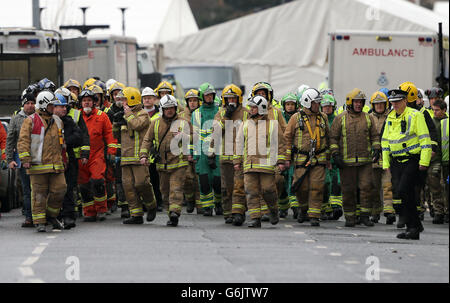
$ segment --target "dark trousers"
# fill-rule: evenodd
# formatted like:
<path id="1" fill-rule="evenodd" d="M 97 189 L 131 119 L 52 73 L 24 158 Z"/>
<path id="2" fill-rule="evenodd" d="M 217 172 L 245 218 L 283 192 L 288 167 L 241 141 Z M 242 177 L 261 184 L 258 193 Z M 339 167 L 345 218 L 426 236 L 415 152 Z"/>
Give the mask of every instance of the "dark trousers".
<path id="1" fill-rule="evenodd" d="M 75 219 L 75 199 L 74 190 L 77 186 L 78 168 L 78 162 L 75 158 L 74 160 L 69 160 L 65 173 L 65 177 L 67 186 L 67 190 L 63 200 L 62 211 L 62 217 L 69 217 Z"/>
<path id="2" fill-rule="evenodd" d="M 30 178 L 28 174 L 27 176 L 26 169 L 22 167 L 18 169 L 19 173 L 19 176 L 21 180 L 22 189 L 23 193 L 23 212 L 26 219 L 32 220 L 31 201 L 31 187 Z"/>
<path id="3" fill-rule="evenodd" d="M 156 164 L 155 163 L 151 163 L 149 167 L 150 179 L 153 189 L 156 201 L 158 206 L 162 206 L 163 202 L 162 199 L 162 195 L 160 189 L 160 181 L 159 174 L 156 168 Z"/>
<path id="4" fill-rule="evenodd" d="M 417 202 L 419 198 L 415 189 L 421 183 L 421 175 L 419 169 L 419 158 L 411 158 L 405 163 L 397 162 L 394 158 L 391 163 L 392 184 L 398 197 L 402 200 L 402 204 L 400 216 L 404 217 L 407 229 L 418 228 L 421 224 L 417 210 Z"/>

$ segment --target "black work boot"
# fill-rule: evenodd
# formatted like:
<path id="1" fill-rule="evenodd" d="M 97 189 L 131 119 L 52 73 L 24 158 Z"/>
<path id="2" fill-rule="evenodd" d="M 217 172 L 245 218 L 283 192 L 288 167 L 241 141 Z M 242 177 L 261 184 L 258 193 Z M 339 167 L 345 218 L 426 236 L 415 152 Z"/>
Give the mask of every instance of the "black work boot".
<path id="1" fill-rule="evenodd" d="M 47 220 L 48 223 L 51 224 L 53 229 L 56 230 L 60 230 L 64 229 L 64 227 L 62 223 L 56 218 L 52 217 L 48 217 Z"/>
<path id="2" fill-rule="evenodd" d="M 402 239 L 419 240 L 420 238 L 420 232 L 419 228 L 409 228 L 411 229 L 407 229 L 407 231 L 403 233 L 398 234 L 397 237 L 397 238 Z"/>
<path id="3" fill-rule="evenodd" d="M 187 213 L 192 213 L 194 211 L 195 207 L 195 201 L 187 201 L 186 209 Z"/>
<path id="4" fill-rule="evenodd" d="M 391 225 L 396 221 L 396 217 L 395 214 L 389 213 L 385 215 L 386 217 L 386 223 L 387 225 Z"/>
<path id="5" fill-rule="evenodd" d="M 169 217 L 169 221 L 167 222 L 167 226 L 169 226 L 176 227 L 178 224 L 179 219 L 179 215 L 178 214 L 174 212 L 170 212 Z"/>
<path id="6" fill-rule="evenodd" d="M 404 228 L 406 226 L 405 221 L 405 220 L 404 216 L 400 216 L 399 214 L 399 219 L 397 223 L 397 228 Z"/>
<path id="7" fill-rule="evenodd" d="M 322 214 L 321 212 L 320 220 L 325 221 L 329 220 L 328 219 L 328 215 L 324 212 Z"/>
<path id="8" fill-rule="evenodd" d="M 64 225 L 64 229 L 70 229 L 75 227 L 76 226 L 75 221 L 76 220 L 70 217 L 64 217 L 63 219 Z"/>
<path id="9" fill-rule="evenodd" d="M 253 219 L 249 222 L 248 227 L 251 228 L 261 228 L 261 220 L 260 218 L 257 218 Z"/>
<path id="10" fill-rule="evenodd" d="M 361 223 L 365 225 L 365 226 L 372 227 L 374 226 L 374 223 L 370 220 L 368 215 L 361 215 L 360 217 Z"/>
<path id="11" fill-rule="evenodd" d="M 204 209 L 200 207 L 195 209 L 197 210 L 197 214 L 202 215 L 204 214 Z"/>
<path id="12" fill-rule="evenodd" d="M 261 221 L 262 222 L 269 222 L 270 220 L 269 215 L 268 214 L 264 214 L 263 216 L 262 214 Z"/>
<path id="13" fill-rule="evenodd" d="M 208 208 L 204 208 L 203 216 L 213 216 L 213 207 L 206 207 Z"/>
<path id="14" fill-rule="evenodd" d="M 98 213 L 97 216 L 98 221 L 99 221 L 101 222 L 106 220 L 106 212 L 102 213 Z"/>
<path id="15" fill-rule="evenodd" d="M 236 213 L 234 213 L 233 215 L 232 213 L 233 221 L 233 225 L 236 226 L 240 226 L 244 223 L 245 219 L 244 215 Z"/>
<path id="16" fill-rule="evenodd" d="M 130 214 L 129 210 L 128 205 L 122 205 L 121 208 L 121 218 L 130 218 Z"/>
<path id="17" fill-rule="evenodd" d="M 279 217 L 282 218 L 286 218 L 288 214 L 288 210 L 284 210 L 280 209 L 279 212 Z"/>
<path id="18" fill-rule="evenodd" d="M 225 219 L 225 224 L 232 224 L 233 222 L 233 218 L 231 217 L 227 217 L 223 219 Z"/>
<path id="19" fill-rule="evenodd" d="M 271 209 L 269 217 L 270 218 L 270 222 L 273 226 L 274 225 L 278 224 L 279 220 L 278 212 L 277 210 L 273 210 L 273 212 Z"/>
<path id="20" fill-rule="evenodd" d="M 83 221 L 86 222 L 95 222 L 97 221 L 97 217 L 95 216 L 84 216 Z"/>
<path id="21" fill-rule="evenodd" d="M 151 222 L 156 218 L 157 208 L 155 207 L 151 209 L 148 209 L 147 214 L 146 220 L 147 222 Z"/>
<path id="22" fill-rule="evenodd" d="M 318 218 L 312 217 L 311 219 L 310 217 L 310 222 L 311 226 L 318 227 L 316 226 L 320 226 L 320 223 Z"/>
<path id="23" fill-rule="evenodd" d="M 442 214 L 435 214 L 433 219 L 432 222 L 434 224 L 444 224 L 444 215 Z"/>
<path id="24" fill-rule="evenodd" d="M 215 213 L 218 217 L 219 216 L 223 215 L 223 210 L 222 205 L 221 203 L 217 203 L 216 205 L 215 203 Z"/>
<path id="25" fill-rule="evenodd" d="M 355 227 L 356 223 L 356 218 L 354 217 L 346 217 L 345 227 Z"/>
<path id="26" fill-rule="evenodd" d="M 297 221 L 298 223 L 302 223 L 306 221 L 308 221 L 308 219 L 309 219 L 306 211 L 300 211 L 298 215 Z"/>
<path id="27" fill-rule="evenodd" d="M 333 220 L 338 220 L 343 214 L 342 207 L 338 206 L 340 207 L 334 207 L 333 210 Z"/>
<path id="28" fill-rule="evenodd" d="M 123 224 L 142 224 L 144 223 L 143 216 L 134 216 L 132 217 L 127 219 L 123 221 Z"/>
<path id="29" fill-rule="evenodd" d="M 299 208 L 297 207 L 292 207 L 293 214 L 293 218 L 296 219 L 298 219 L 299 212 Z"/>
<path id="30" fill-rule="evenodd" d="M 37 232 L 46 232 L 46 228 L 45 224 L 37 224 Z"/>
<path id="31" fill-rule="evenodd" d="M 371 217 L 371 221 L 374 223 L 378 223 L 380 219 L 380 214 L 376 214 L 378 215 L 374 215 Z"/>
<path id="32" fill-rule="evenodd" d="M 22 223 L 21 227 L 26 228 L 35 227 L 35 225 L 33 223 L 32 219 L 28 218 L 27 217 L 23 223 Z"/>

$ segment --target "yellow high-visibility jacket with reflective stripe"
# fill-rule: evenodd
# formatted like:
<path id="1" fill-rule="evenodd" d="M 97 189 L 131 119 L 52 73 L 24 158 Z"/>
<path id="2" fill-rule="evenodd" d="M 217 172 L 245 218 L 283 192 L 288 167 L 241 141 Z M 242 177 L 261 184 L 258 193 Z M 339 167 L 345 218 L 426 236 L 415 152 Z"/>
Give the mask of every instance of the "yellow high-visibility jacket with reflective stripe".
<path id="1" fill-rule="evenodd" d="M 390 157 L 407 157 L 410 155 L 420 155 L 420 160 L 419 164 L 423 166 L 429 166 L 432 152 L 431 140 L 425 120 L 425 119 L 422 113 L 410 107 L 406 107 L 402 114 L 397 117 L 396 111 L 392 110 L 387 117 L 383 134 L 381 139 L 383 154 L 383 169 L 386 169 L 390 167 Z M 407 161 L 407 159 L 402 159 L 401 162 Z M 402 130 L 402 120 L 404 125 Z"/>
<path id="2" fill-rule="evenodd" d="M 446 118 L 441 120 L 441 142 L 442 158 L 442 162 L 448 166 L 449 158 L 449 118 Z"/>

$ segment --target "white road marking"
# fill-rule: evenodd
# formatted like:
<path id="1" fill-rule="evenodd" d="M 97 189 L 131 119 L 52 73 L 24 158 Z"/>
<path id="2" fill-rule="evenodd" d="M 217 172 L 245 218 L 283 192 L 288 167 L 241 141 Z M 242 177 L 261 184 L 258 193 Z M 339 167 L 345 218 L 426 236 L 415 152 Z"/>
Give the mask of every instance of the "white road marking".
<path id="1" fill-rule="evenodd" d="M 28 282 L 33 283 L 45 283 L 43 280 L 39 279 L 29 279 Z"/>
<path id="2" fill-rule="evenodd" d="M 42 253 L 46 248 L 46 246 L 38 246 L 33 250 L 32 254 L 34 255 L 38 255 L 42 254 Z"/>
<path id="3" fill-rule="evenodd" d="M 34 264 L 35 262 L 39 260 L 39 257 L 37 256 L 30 256 L 32 257 L 28 257 L 22 264 L 22 266 L 30 266 Z"/>
<path id="4" fill-rule="evenodd" d="M 380 273 L 387 273 L 394 274 L 398 274 L 401 272 L 399 271 L 385 268 L 381 268 L 379 269 Z"/>
<path id="5" fill-rule="evenodd" d="M 305 232 L 297 231 L 298 232 L 293 232 L 296 234 L 305 234 Z"/>
<path id="6" fill-rule="evenodd" d="M 332 256 L 342 256 L 342 254 L 337 252 L 333 252 L 328 255 Z"/>
<path id="7" fill-rule="evenodd" d="M 34 272 L 32 268 L 27 266 L 28 267 L 20 267 L 18 268 L 22 275 L 22 276 L 27 277 L 34 276 Z"/>
<path id="8" fill-rule="evenodd" d="M 314 240 L 306 239 L 305 242 L 309 243 L 313 243 L 317 241 Z"/>
<path id="9" fill-rule="evenodd" d="M 293 226 L 291 225 L 285 225 L 285 228 L 293 228 Z"/>
<path id="10" fill-rule="evenodd" d="M 315 246 L 315 248 L 321 249 L 325 249 L 328 247 L 324 246 Z"/>
<path id="11" fill-rule="evenodd" d="M 45 242 L 44 242 L 39 244 L 41 246 L 47 246 L 50 244 Z"/>
<path id="12" fill-rule="evenodd" d="M 345 260 L 344 263 L 347 264 L 352 264 L 350 265 L 356 264 L 360 264 L 360 262 L 355 260 Z"/>
<path id="13" fill-rule="evenodd" d="M 48 236 L 45 238 L 49 239 L 53 239 L 57 237 L 55 236 Z"/>

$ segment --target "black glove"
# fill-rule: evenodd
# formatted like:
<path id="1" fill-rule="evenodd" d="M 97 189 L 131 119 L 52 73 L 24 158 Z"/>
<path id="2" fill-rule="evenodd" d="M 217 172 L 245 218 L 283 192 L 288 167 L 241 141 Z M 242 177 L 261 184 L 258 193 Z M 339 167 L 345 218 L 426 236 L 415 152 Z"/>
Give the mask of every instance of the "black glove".
<path id="1" fill-rule="evenodd" d="M 381 150 L 377 149 L 376 148 L 373 152 L 373 161 L 371 162 L 376 163 L 379 161 L 381 154 Z"/>
<path id="2" fill-rule="evenodd" d="M 216 169 L 217 167 L 215 159 L 215 157 L 209 157 L 208 160 L 208 164 L 211 169 Z"/>
<path id="3" fill-rule="evenodd" d="M 125 119 L 124 118 L 124 113 L 123 111 L 119 111 L 113 115 L 113 123 L 115 123 L 119 125 L 126 125 L 127 123 Z"/>
<path id="4" fill-rule="evenodd" d="M 337 167 L 341 169 L 344 168 L 345 164 L 341 156 L 337 153 L 333 155 L 333 159 L 334 163 Z"/>
<path id="5" fill-rule="evenodd" d="M 226 110 L 225 117 L 230 118 L 231 118 L 233 113 L 236 109 L 236 107 L 231 105 L 227 105 Z"/>

